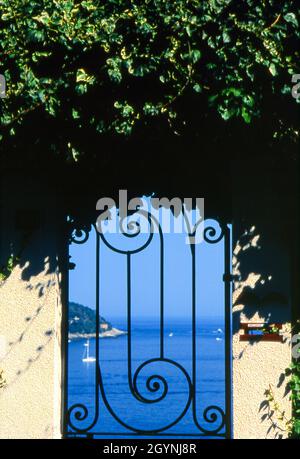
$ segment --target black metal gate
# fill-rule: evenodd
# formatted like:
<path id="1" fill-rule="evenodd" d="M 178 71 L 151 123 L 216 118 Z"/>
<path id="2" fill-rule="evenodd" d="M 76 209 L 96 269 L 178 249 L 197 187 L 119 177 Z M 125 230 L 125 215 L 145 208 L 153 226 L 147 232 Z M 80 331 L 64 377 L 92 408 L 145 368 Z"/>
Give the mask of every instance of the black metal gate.
<path id="1" fill-rule="evenodd" d="M 217 244 L 222 241 L 222 246 L 224 265 L 223 281 L 224 301 L 224 398 L 225 402 L 223 407 L 211 404 L 203 409 L 201 415 L 203 422 L 199 421 L 199 408 L 197 404 L 197 364 L 196 353 L 202 351 L 197 348 L 197 263 L 197 246 L 194 242 L 195 231 L 188 235 L 190 242 L 190 263 L 191 277 L 190 281 L 191 297 L 191 366 L 189 370 L 176 360 L 168 357 L 165 346 L 165 259 L 164 234 L 158 222 L 149 214 L 143 216 L 148 220 L 151 230 L 142 244 L 134 249 L 123 249 L 112 244 L 103 233 L 97 231 L 96 225 L 90 229 L 72 228 L 70 235 L 70 244 L 83 244 L 88 240 L 90 231 L 95 231 L 96 274 L 95 297 L 96 318 L 95 363 L 93 367 L 94 375 L 94 391 L 93 414 L 84 402 L 79 401 L 69 406 L 67 393 L 65 399 L 65 437 L 85 437 L 92 438 L 109 436 L 130 437 L 177 437 L 232 438 L 232 422 L 231 363 L 232 357 L 231 340 L 231 225 L 216 223 L 207 225 L 205 219 L 196 230 L 202 232 L 203 244 Z M 127 318 L 127 333 L 126 345 L 128 386 L 132 397 L 141 409 L 150 405 L 152 410 L 160 410 L 160 404 L 165 403 L 163 410 L 168 406 L 176 406 L 176 394 L 169 391 L 167 376 L 160 373 L 160 368 L 172 368 L 184 380 L 185 394 L 185 401 L 174 419 L 168 419 L 164 425 L 146 426 L 131 425 L 127 418 L 123 420 L 112 406 L 106 394 L 106 389 L 101 367 L 101 346 L 99 337 L 101 305 L 100 285 L 101 281 L 100 259 L 103 245 L 126 260 Z M 132 264 L 135 256 L 145 250 L 152 242 L 154 233 L 153 226 L 155 226 L 159 244 L 159 259 L 158 263 L 159 275 L 159 342 L 157 355 L 143 362 L 135 369 L 132 364 L 132 288 Z M 112 430 L 103 432 L 101 422 L 101 413 L 102 405 L 112 418 Z M 180 433 L 180 424 L 187 415 L 193 421 L 193 428 L 191 432 Z M 147 367 L 150 373 L 145 381 L 146 394 L 141 391 L 138 379 Z M 138 230 L 124 234 L 128 238 L 138 237 Z M 68 351 L 68 342 L 66 342 L 66 356 Z M 66 368 L 66 378 L 68 378 L 68 368 Z M 65 365 L 68 367 L 68 358 Z M 179 430 L 175 431 L 177 425 Z"/>

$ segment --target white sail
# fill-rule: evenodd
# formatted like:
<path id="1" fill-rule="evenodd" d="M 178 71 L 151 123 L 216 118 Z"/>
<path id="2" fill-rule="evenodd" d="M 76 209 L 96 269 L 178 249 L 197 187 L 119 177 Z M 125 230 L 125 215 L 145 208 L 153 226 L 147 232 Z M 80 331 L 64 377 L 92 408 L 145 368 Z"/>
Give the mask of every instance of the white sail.
<path id="1" fill-rule="evenodd" d="M 96 358 L 95 357 L 91 357 L 89 354 L 89 340 L 87 340 L 87 341 L 88 342 L 84 343 L 84 346 L 86 347 L 86 351 L 84 356 L 82 360 L 84 362 L 92 362 L 96 361 Z"/>

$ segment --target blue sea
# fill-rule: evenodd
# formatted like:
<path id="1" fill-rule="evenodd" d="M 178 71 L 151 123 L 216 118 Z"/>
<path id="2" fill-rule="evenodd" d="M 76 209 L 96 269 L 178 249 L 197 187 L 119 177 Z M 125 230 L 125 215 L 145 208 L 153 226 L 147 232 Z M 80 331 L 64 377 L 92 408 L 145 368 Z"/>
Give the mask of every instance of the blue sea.
<path id="1" fill-rule="evenodd" d="M 194 408 L 189 402 L 191 391 L 189 380 L 192 379 L 192 322 L 180 319 L 166 320 L 164 330 L 164 361 L 157 361 L 160 354 L 160 346 L 159 321 L 151 319 L 136 320 L 132 318 L 131 357 L 131 379 L 128 374 L 128 335 L 115 338 L 103 338 L 99 340 L 100 352 L 100 366 L 102 381 L 102 392 L 95 386 L 96 362 L 87 363 L 82 361 L 85 348 L 83 339 L 73 340 L 69 343 L 68 398 L 68 405 L 81 404 L 87 408 L 86 414 L 81 406 L 76 410 L 81 414 L 76 418 L 74 409 L 71 415 L 71 420 L 76 428 L 85 429 L 92 425 L 88 432 L 94 433 L 96 438 L 147 438 L 196 438 L 204 429 L 206 433 L 215 429 L 221 424 L 221 416 L 217 408 L 208 409 L 205 417 L 205 410 L 211 406 L 217 406 L 225 411 L 225 367 L 224 356 L 225 350 L 224 325 L 222 320 L 207 320 L 197 324 L 196 351 L 196 392 Z M 134 376 L 140 366 L 136 379 L 136 390 L 138 397 L 134 396 L 130 390 Z M 121 320 L 113 320 L 113 326 L 126 331 L 126 324 Z M 95 339 L 90 339 L 90 355 L 95 357 Z M 99 404 L 97 416 L 96 399 Z"/>

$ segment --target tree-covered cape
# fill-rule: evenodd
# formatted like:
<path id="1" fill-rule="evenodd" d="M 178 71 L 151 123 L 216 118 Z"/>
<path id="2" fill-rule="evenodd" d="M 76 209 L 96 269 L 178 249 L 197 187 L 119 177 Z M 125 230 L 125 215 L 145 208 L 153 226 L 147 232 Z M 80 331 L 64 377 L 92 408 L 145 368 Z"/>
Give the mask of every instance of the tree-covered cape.
<path id="1" fill-rule="evenodd" d="M 0 0 L 0 73 L 5 75 L 8 96 L 0 101 L 1 141 L 2 149 L 29 142 L 32 148 L 43 148 L 75 161 L 83 156 L 98 153 L 92 147 L 110 134 L 127 135 L 146 128 L 165 130 L 180 136 L 189 130 L 201 132 L 205 118 L 212 116 L 226 123 L 234 119 L 246 124 L 263 118 L 270 140 L 284 136 L 297 141 L 298 135 L 296 101 L 291 95 L 292 75 L 299 72 L 299 3 L 291 0 L 142 0 Z"/>

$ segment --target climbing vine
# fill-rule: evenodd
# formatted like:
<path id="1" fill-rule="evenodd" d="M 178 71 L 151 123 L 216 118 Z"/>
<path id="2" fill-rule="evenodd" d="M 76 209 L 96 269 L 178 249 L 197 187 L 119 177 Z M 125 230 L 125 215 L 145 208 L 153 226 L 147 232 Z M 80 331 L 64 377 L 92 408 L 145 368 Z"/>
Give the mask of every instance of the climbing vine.
<path id="1" fill-rule="evenodd" d="M 4 371 L 2 370 L 0 370 L 0 389 L 4 388 L 6 384 L 6 381 L 4 377 Z"/>
<path id="2" fill-rule="evenodd" d="M 9 276 L 12 272 L 14 268 L 19 262 L 19 257 L 12 254 L 8 257 L 6 264 L 0 268 L 0 283 L 5 281 Z"/>
<path id="3" fill-rule="evenodd" d="M 266 399 L 265 404 L 268 410 L 268 412 L 262 418 L 268 418 L 270 422 L 270 430 L 273 429 L 277 431 L 276 435 L 280 436 L 284 434 L 291 438 L 295 438 L 300 439 L 300 344 L 297 344 L 293 349 L 293 354 L 294 358 L 292 363 L 289 368 L 286 369 L 284 373 L 284 378 L 289 378 L 286 387 L 290 395 L 290 399 L 292 402 L 292 416 L 287 418 L 285 411 L 281 408 L 279 403 L 275 397 L 273 388 L 271 383 L 265 393 Z M 299 341 L 299 335 L 294 335 L 297 341 Z M 280 430 L 281 434 L 278 433 Z"/>
<path id="4" fill-rule="evenodd" d="M 277 437 L 281 437 L 284 435 L 291 436 L 293 429 L 293 418 L 287 417 L 285 412 L 280 406 L 278 402 L 275 397 L 273 388 L 271 384 L 270 384 L 268 389 L 265 391 L 266 401 L 266 405 L 268 410 L 267 413 L 263 415 L 262 419 L 268 418 L 270 422 L 270 426 L 269 431 L 273 429 L 276 431 L 275 436 Z"/>
<path id="5" fill-rule="evenodd" d="M 293 412 L 292 426 L 291 437 L 300 439 L 300 346 L 298 343 L 295 347 L 296 351 L 295 353 L 294 360 L 291 366 L 286 372 L 287 375 L 290 375 L 291 378 L 289 383 L 291 391 L 291 396 Z M 299 341 L 300 336 L 298 333 L 297 338 Z"/>
<path id="6" fill-rule="evenodd" d="M 158 0 L 138 2 L 134 0 L 107 0 L 103 2 L 95 0 L 2 0 L 0 18 L 0 71 L 6 78 L 6 98 L 1 101 L 0 120 L 2 140 L 15 139 L 18 133 L 34 131 L 34 145 L 46 134 L 51 151 L 79 160 L 84 151 L 87 143 L 79 140 L 110 133 L 128 135 L 136 128 L 158 119 L 175 133 L 187 127 L 192 110 L 190 100 L 198 106 L 195 115 L 199 120 L 200 113 L 213 112 L 225 122 L 233 118 L 247 124 L 267 113 L 267 126 L 273 137 L 288 136 L 297 141 L 299 134 L 297 123 L 287 105 L 293 107 L 298 103 L 291 95 L 292 75 L 299 73 L 299 42 L 300 34 L 297 3 L 289 0 L 247 0 L 240 2 L 233 0 L 214 0 L 201 2 L 197 0 Z M 33 119 L 39 124 L 38 130 Z"/>

